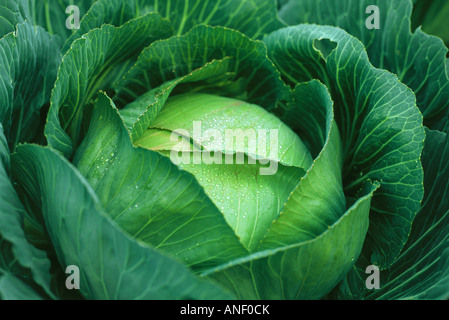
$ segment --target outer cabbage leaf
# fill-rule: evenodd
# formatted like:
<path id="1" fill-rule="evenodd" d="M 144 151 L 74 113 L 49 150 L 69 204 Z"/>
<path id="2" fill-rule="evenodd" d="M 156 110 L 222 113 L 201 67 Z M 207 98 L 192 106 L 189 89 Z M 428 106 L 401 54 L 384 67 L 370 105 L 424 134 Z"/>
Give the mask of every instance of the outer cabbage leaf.
<path id="1" fill-rule="evenodd" d="M 26 236 L 24 229 L 24 218 L 26 214 L 25 210 L 9 178 L 10 162 L 10 156 L 8 148 L 1 123 L 0 126 L 0 230 L 0 275 L 0 298 L 5 298 L 12 297 L 13 292 L 9 294 L 7 288 L 13 283 L 18 282 L 23 283 L 22 286 L 33 286 L 35 289 L 29 289 L 34 295 L 43 297 L 48 296 L 52 297 L 50 280 L 50 264 L 45 252 L 39 250 L 28 242 Z"/>
<path id="2" fill-rule="evenodd" d="M 227 299 L 232 297 L 209 283 L 196 279 L 185 267 L 168 257 L 147 246 L 143 246 L 120 231 L 116 224 L 108 217 L 93 190 L 77 170 L 62 156 L 51 149 L 33 145 L 26 145 L 18 147 L 18 152 L 13 155 L 11 161 L 12 172 L 20 186 L 25 187 L 25 196 L 39 203 L 48 233 L 58 256 L 61 266 L 77 265 L 80 270 L 80 290 L 84 297 L 88 299 Z"/>
<path id="3" fill-rule="evenodd" d="M 0 300 L 42 300 L 43 298 L 31 287 L 19 278 L 11 274 L 4 274 L 0 270 Z"/>
<path id="4" fill-rule="evenodd" d="M 172 22 L 175 30 L 175 34 L 180 35 L 188 32 L 191 28 L 201 24 L 215 26 L 221 26 L 240 31 L 252 38 L 259 38 L 285 25 L 278 20 L 275 0 L 216 0 L 212 1 L 190 0 L 130 0 L 126 1 L 118 0 L 99 0 L 93 4 L 88 13 L 83 18 L 80 24 L 80 29 L 75 32 L 67 42 L 65 47 L 67 51 L 69 45 L 83 34 L 106 23 L 119 26 L 127 21 L 140 16 L 149 12 L 156 12 Z"/>
<path id="5" fill-rule="evenodd" d="M 411 0 L 350 0 L 346 1 L 332 0 L 291 0 L 280 10 L 280 17 L 288 23 L 294 25 L 301 23 L 311 23 L 336 26 L 340 27 L 359 39 L 364 44 L 371 62 L 375 67 L 388 70 L 398 76 L 399 80 L 409 86 L 417 96 L 417 104 L 424 116 L 424 124 L 430 128 L 442 131 L 449 119 L 449 75 L 446 71 L 445 65 L 446 55 L 448 50 L 439 38 L 425 34 L 420 28 L 412 33 L 410 20 L 413 7 Z M 380 12 L 380 29 L 369 30 L 365 23 L 370 14 L 365 13 L 369 5 L 378 5 Z M 442 16 L 449 6 L 439 6 L 435 4 Z"/>
<path id="6" fill-rule="evenodd" d="M 22 15 L 19 4 L 18 4 L 17 0 L 0 0 L 0 38 L 9 33 L 15 31 L 16 25 L 23 22 L 24 18 Z"/>
<path id="7" fill-rule="evenodd" d="M 236 293 L 238 299 L 318 299 L 330 291 L 341 279 L 352 266 L 361 249 L 368 225 L 368 215 L 371 196 L 376 187 L 375 185 L 368 193 L 357 201 L 339 220 L 320 236 L 312 240 L 296 244 L 258 252 L 246 258 L 234 261 L 204 273 L 203 276 L 213 279 Z"/>
<path id="8" fill-rule="evenodd" d="M 19 142 L 32 141 L 42 136 L 40 125 L 40 110 L 49 100 L 52 87 L 56 78 L 57 67 L 60 61 L 59 48 L 54 39 L 40 27 L 34 27 L 28 21 L 17 25 L 16 32 L 8 34 L 0 40 L 0 121 L 3 125 L 8 142 L 12 151 Z"/>
<path id="9" fill-rule="evenodd" d="M 414 221 L 409 239 L 401 254 L 394 262 L 390 268 L 380 273 L 380 290 L 367 290 L 361 280 L 367 277 L 364 269 L 355 267 L 329 297 L 341 299 L 436 299 L 449 299 L 449 198 L 448 194 L 449 186 L 449 141 L 447 135 L 438 131 L 426 130 L 427 137 L 423 154 L 423 162 L 425 182 L 425 194 L 422 207 Z"/>
<path id="10" fill-rule="evenodd" d="M 133 58 L 147 45 L 156 40 L 170 36 L 172 32 L 170 23 L 156 14 L 149 14 L 130 21 L 120 27 L 105 25 L 99 29 L 95 29 L 73 43 L 70 49 L 64 57 L 60 67 L 51 99 L 51 104 L 47 119 L 47 124 L 45 128 L 45 134 L 49 145 L 62 152 L 67 157 L 71 157 L 74 151 L 81 141 L 84 131 L 90 122 L 84 119 L 89 110 L 91 100 L 99 90 L 109 88 L 114 78 L 121 75 L 120 66 Z"/>
<path id="11" fill-rule="evenodd" d="M 296 184 L 296 188 L 292 191 L 279 216 L 272 224 L 261 244 L 261 248 L 274 248 L 301 242 L 316 238 L 324 232 L 340 218 L 346 210 L 346 201 L 342 183 L 342 170 L 343 160 L 341 139 L 334 117 L 332 101 L 326 88 L 318 80 L 297 85 L 292 95 L 293 99 L 283 117 L 284 122 L 291 126 L 299 135 L 304 135 L 303 139 L 313 148 L 314 160 L 312 166 L 308 167 L 306 174 Z"/>
<path id="12" fill-rule="evenodd" d="M 435 35 L 441 38 L 449 46 L 449 32 L 447 29 L 447 18 L 449 15 L 449 2 L 442 0 L 427 1 L 421 0 L 413 0 L 414 6 L 412 18 L 412 23 L 413 29 L 422 26 L 424 32 Z"/>
<path id="13" fill-rule="evenodd" d="M 15 0 L 13 1 L 18 2 L 20 10 L 25 18 L 30 21 L 35 25 L 41 26 L 43 28 L 51 34 L 57 36 L 60 44 L 63 44 L 70 35 L 76 31 L 76 29 L 67 29 L 66 22 L 72 12 L 68 13 L 66 11 L 69 6 L 74 5 L 78 7 L 79 11 L 79 17 L 80 19 L 86 14 L 90 7 L 97 0 Z"/>

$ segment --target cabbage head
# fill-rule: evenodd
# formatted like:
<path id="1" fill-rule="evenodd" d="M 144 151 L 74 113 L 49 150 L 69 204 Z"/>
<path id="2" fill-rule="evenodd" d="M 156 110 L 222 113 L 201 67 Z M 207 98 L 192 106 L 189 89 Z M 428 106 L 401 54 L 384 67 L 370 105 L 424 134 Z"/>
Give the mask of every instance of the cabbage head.
<path id="1" fill-rule="evenodd" d="M 283 1 L 251 0 L 190 1 L 120 0 L 79 1 L 80 27 L 72 30 L 65 25 L 69 1 L 0 0 L 0 76 L 0 299 L 222 299 L 267 300 L 342 299 L 449 299 L 449 138 L 449 70 L 448 49 L 440 38 L 424 33 L 443 18 L 428 19 L 434 11 L 419 1 L 403 0 L 287 0 Z M 378 8 L 378 29 L 367 28 L 371 6 Z M 423 23 L 424 31 L 411 25 Z"/>

